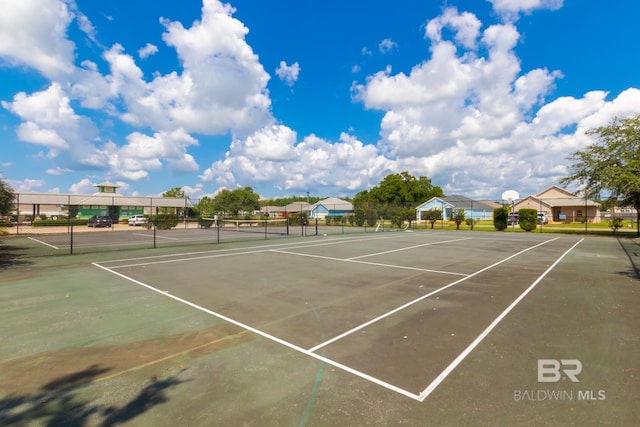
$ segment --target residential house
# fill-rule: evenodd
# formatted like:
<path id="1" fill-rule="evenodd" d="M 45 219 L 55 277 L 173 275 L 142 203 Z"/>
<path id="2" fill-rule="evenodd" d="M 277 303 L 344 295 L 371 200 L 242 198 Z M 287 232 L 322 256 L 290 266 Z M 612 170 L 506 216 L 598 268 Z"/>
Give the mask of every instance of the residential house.
<path id="1" fill-rule="evenodd" d="M 487 201 L 479 201 L 460 195 L 453 195 L 444 197 L 434 197 L 416 207 L 416 220 L 421 221 L 423 216 L 423 212 L 434 209 L 443 211 L 443 220 L 450 220 L 454 210 L 462 209 L 465 213 L 465 218 L 480 220 L 492 220 L 493 216 L 493 211 L 496 207 L 500 207 L 500 204 Z"/>
<path id="2" fill-rule="evenodd" d="M 352 215 L 354 211 L 353 208 L 353 204 L 347 201 L 337 198 L 332 197 L 320 201 L 308 207 L 309 213 L 309 218 L 314 218 L 322 219 L 326 217 Z"/>
<path id="3" fill-rule="evenodd" d="M 513 205 L 516 212 L 523 208 L 535 209 L 539 212 L 545 212 L 550 221 L 561 222 L 584 222 L 585 220 L 591 223 L 599 223 L 601 219 L 600 207 L 599 203 L 577 195 L 562 188 L 554 185 L 537 194 L 528 196 L 518 201 Z"/>
<path id="4" fill-rule="evenodd" d="M 285 216 L 286 210 L 285 206 L 274 206 L 269 205 L 265 206 L 262 206 L 260 210 L 253 213 L 256 215 L 267 216 L 270 218 L 280 218 Z"/>

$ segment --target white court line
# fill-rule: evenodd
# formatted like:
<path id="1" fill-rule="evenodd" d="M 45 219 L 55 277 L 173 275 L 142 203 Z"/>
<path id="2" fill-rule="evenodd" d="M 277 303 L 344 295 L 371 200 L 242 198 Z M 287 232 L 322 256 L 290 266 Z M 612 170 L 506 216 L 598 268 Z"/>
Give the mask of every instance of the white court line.
<path id="1" fill-rule="evenodd" d="M 585 239 L 583 238 L 577 242 L 560 256 L 544 273 L 540 275 L 536 281 L 530 286 L 491 323 L 463 352 L 458 355 L 450 365 L 445 368 L 427 388 L 420 393 L 419 397 L 419 401 L 424 401 L 438 386 L 473 350 L 509 313 L 530 291 L 534 289 L 545 276 L 570 252 Z"/>
<path id="2" fill-rule="evenodd" d="M 182 240 L 179 238 L 169 237 L 157 235 L 156 234 L 155 238 L 160 238 L 172 240 Z M 134 235 L 146 237 L 151 238 L 155 237 L 152 235 L 154 234 L 133 233 Z"/>
<path id="3" fill-rule="evenodd" d="M 221 319 L 275 342 L 306 355 L 326 363 L 381 386 L 418 401 L 419 396 L 415 394 L 354 369 L 317 354 L 308 351 L 294 344 L 237 321 L 233 319 L 193 303 L 189 301 L 170 294 L 137 280 L 94 262 L 93 265 L 117 276 L 170 298 L 196 309 Z"/>
<path id="4" fill-rule="evenodd" d="M 409 250 L 421 247 L 440 244 L 449 243 L 459 241 L 469 240 L 473 238 L 469 237 L 467 238 L 462 238 L 443 241 L 431 242 L 423 244 L 402 248 L 391 250 L 375 253 L 362 255 L 354 257 L 348 258 L 350 261 L 359 259 L 361 258 L 370 257 L 387 254 L 407 250 Z"/>
<path id="5" fill-rule="evenodd" d="M 247 250 L 248 248 L 226 248 L 224 249 L 218 249 L 202 251 L 188 252 L 177 254 L 154 255 L 142 257 L 118 259 L 101 261 L 102 264 L 109 263 L 114 263 L 126 261 L 157 259 L 181 256 L 186 256 L 185 260 L 189 260 L 188 256 L 193 255 L 210 254 L 222 252 L 238 251 Z M 290 242 L 286 243 L 270 244 L 253 246 L 248 249 L 252 250 L 257 249 L 279 247 L 283 246 L 292 248 L 293 249 L 298 248 L 311 247 L 348 242 L 353 242 L 367 239 L 368 238 L 350 239 L 347 240 L 339 238 L 334 238 L 332 239 L 324 240 L 323 243 L 319 244 L 313 242 L 303 243 L 294 243 Z M 209 240 L 207 239 L 199 239 L 202 240 Z"/>
<path id="6" fill-rule="evenodd" d="M 387 239 L 397 237 L 397 236 L 383 237 L 369 237 L 349 239 L 337 238 L 325 240 L 321 243 L 314 242 L 302 243 L 294 243 L 290 242 L 286 243 L 272 244 L 254 246 L 250 248 L 237 248 L 219 249 L 204 251 L 189 252 L 180 254 L 175 254 L 155 255 L 144 257 L 130 258 L 101 261 L 101 264 L 124 262 L 128 262 L 140 260 L 149 260 L 176 257 L 185 257 L 169 260 L 151 261 L 142 263 L 132 264 L 128 264 L 121 266 L 113 266 L 110 268 L 119 268 L 133 266 L 140 266 L 158 264 L 169 262 L 174 262 L 194 260 L 220 256 L 220 252 L 236 252 L 237 255 L 265 252 L 275 247 L 286 247 L 287 249 L 310 248 L 334 244 L 338 244 L 370 240 Z M 194 257 L 191 255 L 200 255 L 203 254 L 210 254 L 210 256 L 202 256 Z"/>
<path id="7" fill-rule="evenodd" d="M 29 239 L 36 242 L 46 246 L 50 247 L 54 249 L 59 250 L 60 248 L 42 241 L 38 239 L 36 239 L 32 237 L 28 237 L 28 239 Z"/>
<path id="8" fill-rule="evenodd" d="M 215 258 L 231 256 L 238 256 L 242 255 L 259 253 L 268 252 L 264 248 L 259 250 L 249 251 L 237 253 L 227 253 L 206 255 L 197 257 L 182 258 L 149 262 L 126 264 L 109 267 L 113 269 L 122 268 L 137 267 L 150 265 L 163 264 L 173 263 L 178 262 L 189 262 L 187 261 Z"/>
<path id="9" fill-rule="evenodd" d="M 404 309 L 421 301 L 458 284 L 505 262 L 530 250 L 534 249 L 545 244 L 559 239 L 559 237 L 538 244 L 520 251 L 508 257 L 489 266 L 483 268 L 465 277 L 428 293 L 395 309 L 381 315 L 371 320 L 318 345 L 309 349 L 310 352 L 314 352 L 321 348 L 356 332 L 368 326 L 394 314 Z"/>
<path id="10" fill-rule="evenodd" d="M 305 254 L 278 249 L 273 249 L 268 251 L 271 252 L 280 253 L 289 255 L 322 259 L 341 262 L 362 264 L 378 266 L 390 268 L 412 270 L 416 271 L 427 272 L 460 276 L 468 276 L 467 274 L 452 272 L 435 270 L 415 267 L 397 265 L 354 260 L 350 258 L 348 259 L 331 257 L 311 254 Z"/>

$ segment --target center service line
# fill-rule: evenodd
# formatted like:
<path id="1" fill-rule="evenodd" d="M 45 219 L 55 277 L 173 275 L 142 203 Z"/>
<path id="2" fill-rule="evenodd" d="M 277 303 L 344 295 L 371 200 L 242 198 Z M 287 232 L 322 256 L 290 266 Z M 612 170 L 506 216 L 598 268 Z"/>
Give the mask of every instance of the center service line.
<path id="1" fill-rule="evenodd" d="M 467 238 L 462 238 L 443 241 L 431 242 L 413 246 L 386 251 L 375 253 L 362 255 L 354 257 L 348 258 L 349 261 L 356 260 L 362 258 L 370 257 L 387 254 L 401 251 L 413 249 L 426 246 L 441 244 L 467 240 L 473 239 L 470 237 Z"/>
<path id="2" fill-rule="evenodd" d="M 443 274 L 461 276 L 468 276 L 467 274 L 461 273 L 444 271 L 414 267 L 379 263 L 356 260 L 331 257 L 319 255 L 307 254 L 292 252 L 278 249 L 274 249 L 269 251 L 270 252 L 303 257 L 317 258 L 326 260 L 342 262 L 363 264 L 376 266 L 390 268 L 402 269 L 425 272 Z"/>
<path id="3" fill-rule="evenodd" d="M 454 360 L 450 365 L 445 368 L 427 388 L 420 393 L 419 397 L 419 401 L 424 401 L 438 386 L 474 349 L 509 313 L 526 295 L 536 287 L 539 283 L 561 260 L 585 239 L 582 238 L 567 250 L 543 273 L 511 304 L 460 354 Z"/>

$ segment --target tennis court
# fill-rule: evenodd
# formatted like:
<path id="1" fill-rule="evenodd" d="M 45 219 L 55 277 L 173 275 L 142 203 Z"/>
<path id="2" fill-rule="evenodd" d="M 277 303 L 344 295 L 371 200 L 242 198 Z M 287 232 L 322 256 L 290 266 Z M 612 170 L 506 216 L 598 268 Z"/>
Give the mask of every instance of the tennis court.
<path id="1" fill-rule="evenodd" d="M 639 342 L 637 335 L 639 292 L 634 263 L 637 244 L 610 238 L 553 235 L 470 232 L 396 232 L 255 241 L 181 251 L 136 251 L 119 258 L 117 252 L 92 261 L 95 254 L 70 257 L 86 262 L 96 295 L 112 295 L 92 304 L 101 312 L 113 304 L 115 312 L 127 306 L 127 299 L 146 301 L 152 308 L 141 304 L 138 323 L 153 322 L 132 336 L 111 332 L 119 345 L 150 346 L 149 342 L 168 342 L 165 356 L 160 345 L 153 350 L 155 363 L 139 356 L 132 362 L 130 351 L 109 355 L 109 381 L 90 381 L 83 392 L 102 403 L 107 392 L 115 400 L 119 389 L 138 373 L 174 359 L 188 367 L 163 376 L 177 380 L 165 402 L 126 421 L 159 425 L 170 409 L 189 425 L 516 425 L 630 425 L 640 418 L 631 401 L 640 389 L 637 375 Z M 213 333 L 202 343 L 184 337 L 195 330 Z M 6 371 L 15 364 L 4 365 L 4 381 L 17 379 Z M 104 420 L 95 411 L 87 419 L 98 424 Z M 213 343 L 215 348 L 200 354 L 195 349 Z M 17 363 L 18 358 L 2 355 L 5 362 Z M 543 373 L 539 360 L 552 365 Z M 575 383 L 563 369 L 580 377 Z M 166 315 L 154 309 L 158 305 L 167 308 Z M 564 379 L 554 381 L 556 372 Z"/>

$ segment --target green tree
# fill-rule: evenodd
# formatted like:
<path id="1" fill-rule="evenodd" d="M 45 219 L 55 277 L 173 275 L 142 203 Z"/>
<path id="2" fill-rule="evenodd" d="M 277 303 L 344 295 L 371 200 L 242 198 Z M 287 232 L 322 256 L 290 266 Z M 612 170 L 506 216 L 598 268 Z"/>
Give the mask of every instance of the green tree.
<path id="1" fill-rule="evenodd" d="M 620 200 L 621 204 L 635 207 L 637 214 L 637 221 L 638 225 L 637 234 L 640 235 L 640 115 L 624 119 L 614 118 L 608 125 L 588 130 L 587 134 L 597 137 L 597 141 L 589 145 L 583 150 L 574 152 L 569 158 L 573 163 L 570 167 L 570 174 L 562 179 L 561 183 L 566 186 L 572 183 L 578 183 L 585 188 L 585 197 L 592 197 L 604 191 L 611 193 L 611 198 Z"/>
<path id="2" fill-rule="evenodd" d="M 162 193 L 162 197 L 167 198 L 187 198 L 187 196 L 183 190 L 179 187 L 175 187 Z M 175 215 L 176 212 L 174 208 L 159 208 L 158 213 L 166 215 Z M 169 222 L 173 223 L 173 219 Z"/>
<path id="3" fill-rule="evenodd" d="M 366 220 L 366 210 L 361 206 L 355 206 L 354 208 L 354 212 L 355 224 L 360 227 L 364 225 Z"/>
<path id="4" fill-rule="evenodd" d="M 422 218 L 430 222 L 431 226 L 431 229 L 435 228 L 434 227 L 435 222 L 442 219 L 443 218 L 442 214 L 442 210 L 438 209 L 431 209 L 426 211 L 422 212 L 421 218 Z"/>
<path id="5" fill-rule="evenodd" d="M 366 212 L 366 222 L 369 227 L 372 227 L 376 225 L 378 217 L 377 212 L 375 209 L 368 209 Z"/>
<path id="6" fill-rule="evenodd" d="M 414 205 L 422 202 L 434 197 L 440 197 L 445 196 L 441 188 L 433 185 L 429 178 L 422 176 L 416 178 L 405 171 L 401 173 L 387 175 L 378 185 L 373 187 L 369 190 L 364 190 L 358 193 L 354 198 L 354 204 L 361 204 L 365 202 L 374 203 L 381 205 L 388 204 L 405 204 Z"/>
<path id="7" fill-rule="evenodd" d="M 13 209 L 15 194 L 13 190 L 10 185 L 3 180 L 0 175 L 0 215 L 5 216 L 9 215 Z"/>
<path id="8" fill-rule="evenodd" d="M 452 212 L 452 216 L 451 218 L 454 222 L 456 225 L 456 229 L 459 230 L 461 223 L 464 222 L 465 218 L 465 213 L 464 209 L 454 209 Z"/>
<path id="9" fill-rule="evenodd" d="M 252 187 L 248 187 L 239 188 L 232 190 L 224 189 L 217 194 L 213 200 L 212 207 L 215 213 L 224 214 L 222 215 L 229 214 L 235 217 L 239 216 L 241 212 L 251 212 L 260 209 L 259 196 L 258 194 L 254 193 Z"/>
<path id="10" fill-rule="evenodd" d="M 356 194 L 353 200 L 354 208 L 361 207 L 368 211 L 375 210 L 376 216 L 382 216 L 385 218 L 398 219 L 398 214 L 395 208 L 399 206 L 408 209 L 412 209 L 411 220 L 406 215 L 402 215 L 405 221 L 412 221 L 415 214 L 414 208 L 419 204 L 433 197 L 443 197 L 444 195 L 441 188 L 433 185 L 429 178 L 422 176 L 417 178 L 405 171 L 401 173 L 388 175 L 377 185 L 368 190 L 364 190 Z M 366 222 L 370 225 L 372 213 L 368 213 Z"/>
<path id="11" fill-rule="evenodd" d="M 493 223 L 496 230 L 500 231 L 504 231 L 507 227 L 507 223 L 509 212 L 509 206 L 504 206 L 499 208 L 494 209 L 493 214 Z"/>
<path id="12" fill-rule="evenodd" d="M 519 225 L 522 230 L 529 232 L 535 230 L 537 226 L 538 217 L 536 209 L 525 208 L 521 208 L 518 212 L 519 216 L 518 221 L 519 219 Z"/>
<path id="13" fill-rule="evenodd" d="M 185 198 L 186 196 L 185 192 L 179 187 L 175 187 L 167 191 L 162 194 L 162 197 L 171 198 L 169 197 L 176 198 Z"/>
<path id="14" fill-rule="evenodd" d="M 199 212 L 201 217 L 213 218 L 216 213 L 214 201 L 213 199 L 207 196 L 203 196 L 197 204 L 197 208 Z"/>

